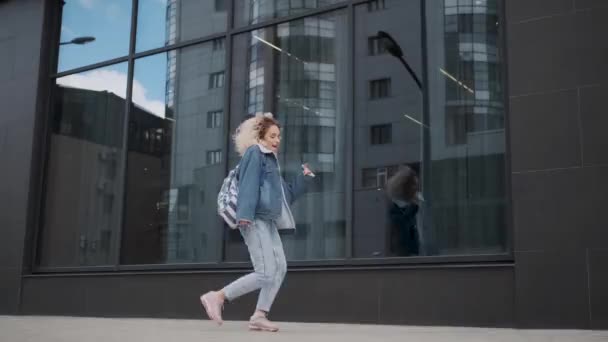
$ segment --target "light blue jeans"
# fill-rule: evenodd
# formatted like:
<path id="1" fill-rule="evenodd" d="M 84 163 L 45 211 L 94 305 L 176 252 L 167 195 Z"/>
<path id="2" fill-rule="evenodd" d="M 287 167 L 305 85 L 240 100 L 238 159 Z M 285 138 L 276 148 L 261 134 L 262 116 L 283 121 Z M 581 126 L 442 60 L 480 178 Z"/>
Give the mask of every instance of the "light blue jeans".
<path id="1" fill-rule="evenodd" d="M 258 310 L 269 312 L 287 271 L 287 266 L 282 244 L 276 225 L 273 221 L 269 221 L 256 219 L 249 227 L 243 228 L 239 228 L 241 233 L 248 248 L 251 260 L 254 268 L 254 272 L 240 278 L 226 286 L 223 290 L 227 299 L 231 301 L 243 295 L 259 289 L 260 291 L 256 308 Z"/>

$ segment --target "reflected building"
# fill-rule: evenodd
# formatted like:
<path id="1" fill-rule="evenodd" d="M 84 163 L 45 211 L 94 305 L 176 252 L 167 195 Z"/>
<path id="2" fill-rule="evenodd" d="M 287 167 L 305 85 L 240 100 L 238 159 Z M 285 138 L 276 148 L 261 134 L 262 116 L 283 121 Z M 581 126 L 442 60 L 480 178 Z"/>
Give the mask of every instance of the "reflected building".
<path id="1" fill-rule="evenodd" d="M 450 1 L 434 4 L 441 9 L 428 11 L 429 81 L 429 130 L 425 132 L 417 121 L 423 120 L 422 96 L 401 65 L 385 52 L 375 36 L 378 30 L 392 31 L 407 54 L 408 63 L 422 76 L 421 36 L 417 30 L 400 31 L 404 14 L 412 27 L 421 26 L 419 3 L 414 2 L 379 1 L 356 7 L 355 48 L 354 70 L 355 74 L 353 204 L 353 251 L 359 257 L 395 256 L 390 253 L 391 234 L 378 228 L 387 226 L 385 183 L 403 165 L 408 165 L 428 179 L 423 193 L 429 200 L 418 220 L 426 254 L 449 254 L 477 248 L 504 248 L 504 237 L 494 232 L 505 230 L 486 227 L 504 224 L 504 182 L 496 182 L 496 175 L 504 166 L 504 116 L 501 83 L 496 4 L 487 3 L 467 6 L 452 6 Z M 348 63 L 336 62 L 349 60 L 346 45 L 348 38 L 345 15 L 306 18 L 242 34 L 234 38 L 233 75 L 244 76 L 244 84 L 232 84 L 230 131 L 234 130 L 244 115 L 272 111 L 283 124 L 283 148 L 280 158 L 286 175 L 297 173 L 303 160 L 311 163 L 319 174 L 316 187 L 293 207 L 299 227 L 295 235 L 284 238 L 290 260 L 344 256 L 346 184 L 346 157 L 342 142 L 346 141 Z M 206 243 L 219 237 L 223 229 L 215 211 L 215 195 L 228 166 L 233 167 L 239 159 L 230 146 L 227 154 L 223 138 L 224 104 L 221 100 L 226 82 L 224 68 L 225 44 L 223 37 L 195 51 L 185 49 L 168 51 L 166 102 L 175 114 L 175 132 L 172 143 L 171 186 L 165 196 L 169 202 L 168 261 L 207 260 L 219 255 L 220 247 Z M 167 7 L 167 44 L 173 44 L 205 24 L 188 15 L 197 9 L 188 6 L 210 6 L 204 9 L 225 16 L 213 3 L 169 1 Z M 305 1 L 297 4 L 290 1 L 250 1 L 235 4 L 252 25 L 271 13 L 294 14 L 307 10 Z M 247 251 L 228 242 L 226 255 L 246 261 Z M 231 243 L 240 243 L 238 234 L 229 233 Z M 197 70 L 201 59 L 210 60 L 203 70 Z M 200 84 L 208 85 L 202 93 Z"/>
<path id="2" fill-rule="evenodd" d="M 41 249 L 40 260 L 50 260 L 54 263 L 84 265 L 112 263 L 114 255 L 111 248 L 117 227 L 121 224 L 121 218 L 117 215 L 122 204 L 120 189 L 122 185 L 117 176 L 121 171 L 125 99 L 109 91 L 99 91 L 63 86 L 59 84 L 54 95 L 62 100 L 56 102 L 53 130 L 50 140 L 51 156 L 48 167 L 50 174 L 55 175 L 47 192 L 45 218 L 45 243 Z M 161 193 L 168 184 L 168 172 L 163 166 L 169 151 L 163 150 L 163 140 L 168 138 L 172 123 L 138 106 L 133 106 L 128 127 L 130 134 L 128 149 L 129 174 L 146 169 L 147 179 L 141 179 L 138 185 L 141 189 L 126 188 L 134 200 L 127 202 L 125 220 L 136 228 L 123 236 L 125 242 L 135 241 L 142 249 L 123 252 L 127 255 L 133 253 L 135 258 L 145 258 L 147 254 L 158 255 L 163 227 L 156 226 L 165 215 L 162 210 L 149 210 L 158 206 L 151 193 Z M 55 248 L 62 245 L 69 248 Z M 148 234 L 152 230 L 158 234 Z"/>
<path id="3" fill-rule="evenodd" d="M 405 52 L 408 63 L 418 75 L 422 75 L 421 35 L 418 29 L 403 30 L 403 22 L 407 22 L 410 28 L 419 28 L 421 24 L 419 1 L 388 1 L 372 2 L 356 8 L 355 19 L 358 24 L 355 28 L 355 98 L 354 123 L 355 129 L 353 198 L 354 196 L 353 229 L 353 253 L 358 257 L 384 257 L 397 256 L 391 254 L 391 233 L 388 228 L 388 207 L 390 200 L 385 191 L 386 182 L 404 165 L 408 165 L 416 171 L 420 171 L 422 144 L 421 126 L 404 115 L 420 121 L 422 116 L 422 94 L 400 62 L 387 53 L 377 35 L 380 30 L 391 33 Z"/>
<path id="4" fill-rule="evenodd" d="M 418 229 L 421 236 L 422 254 L 494 253 L 503 251 L 505 244 L 505 192 L 504 171 L 505 166 L 504 97 L 501 72 L 503 62 L 500 49 L 497 3 L 490 1 L 464 2 L 469 5 L 448 0 L 426 4 L 427 52 L 429 101 L 428 118 L 423 118 L 423 96 L 401 64 L 386 52 L 376 36 L 379 29 L 391 33 L 405 52 L 407 61 L 418 75 L 422 75 L 421 36 L 417 30 L 404 31 L 400 29 L 404 20 L 414 27 L 420 27 L 420 8 L 418 2 L 375 1 L 358 8 L 356 14 L 355 70 L 359 73 L 355 91 L 355 130 L 354 235 L 353 247 L 355 255 L 362 257 L 395 256 L 390 250 L 391 235 L 388 231 L 382 232 L 378 227 L 387 227 L 386 214 L 387 197 L 384 190 L 387 181 L 403 165 L 408 165 L 418 172 L 423 179 L 423 192 L 426 199 L 418 216 Z"/>
<path id="5" fill-rule="evenodd" d="M 504 181 L 496 182 L 496 176 L 504 167 L 504 113 L 501 83 L 496 4 L 490 2 L 460 7 L 447 0 L 427 12 L 428 42 L 429 116 L 426 123 L 431 129 L 424 132 L 419 122 L 424 120 L 422 95 L 399 63 L 386 53 L 375 35 L 380 30 L 392 32 L 406 53 L 409 64 L 422 76 L 421 36 L 417 30 L 400 31 L 405 16 L 412 27 L 421 26 L 420 8 L 417 2 L 379 1 L 356 7 L 354 75 L 355 81 L 353 171 L 353 252 L 359 257 L 397 256 L 390 252 L 391 234 L 377 227 L 387 227 L 385 183 L 403 165 L 409 165 L 426 179 L 424 193 L 429 200 L 418 218 L 425 254 L 457 254 L 482 246 L 489 251 L 504 248 L 504 236 L 496 233 L 505 230 L 487 226 L 504 225 Z M 233 85 L 226 78 L 224 37 L 197 48 L 173 50 L 167 53 L 166 102 L 175 122 L 171 145 L 171 185 L 164 195 L 168 202 L 167 262 L 214 260 L 221 252 L 220 246 L 206 243 L 222 237 L 223 226 L 216 216 L 215 199 L 227 167 L 233 167 L 239 159 L 231 145 L 226 152 L 223 93 L 225 84 L 232 86 L 230 133 L 245 115 L 272 111 L 283 124 L 283 148 L 280 158 L 286 176 L 300 172 L 300 164 L 306 160 L 316 169 L 318 176 L 314 188 L 294 205 L 294 211 L 298 225 L 295 235 L 283 237 L 289 260 L 340 257 L 345 253 L 347 158 L 343 144 L 347 142 L 349 74 L 348 33 L 346 16 L 333 14 L 288 22 L 235 36 L 232 61 Z M 169 1 L 167 5 L 166 44 L 173 44 L 210 24 L 190 15 L 202 9 L 223 21 L 225 12 L 213 2 Z M 237 10 L 248 20 L 245 24 L 254 24 L 272 14 L 290 15 L 305 11 L 310 3 L 286 1 L 236 1 Z M 238 235 L 230 231 L 225 253 L 229 259 L 246 260 L 247 254 Z"/>
<path id="6" fill-rule="evenodd" d="M 505 117 L 503 79 L 504 60 L 500 47 L 501 41 L 498 2 L 486 0 L 466 2 L 446 0 L 429 6 L 437 6 L 427 10 L 428 82 L 432 92 L 429 99 L 430 153 L 430 168 L 426 174 L 430 181 L 431 189 L 427 194 L 432 200 L 427 217 L 433 221 L 425 226 L 430 251 L 438 254 L 471 253 L 492 253 L 504 251 L 506 239 L 505 150 Z"/>
<path id="7" fill-rule="evenodd" d="M 197 47 L 168 51 L 167 56 L 166 87 L 165 101 L 173 114 L 171 118 L 175 123 L 171 144 L 171 180 L 164 196 L 168 202 L 168 226 L 165 263 L 205 261 L 217 259 L 222 247 L 215 242 L 223 236 L 223 227 L 217 215 L 215 202 L 225 171 L 224 115 L 225 57 L 225 39 L 221 38 L 209 43 Z M 219 25 L 226 22 L 226 15 L 225 1 L 187 1 L 171 0 L 167 2 L 166 43 L 168 45 L 196 36 L 202 31 L 208 30 L 207 26 Z M 206 13 L 206 20 L 201 20 L 199 13 Z"/>
<path id="8" fill-rule="evenodd" d="M 169 238 L 167 222 L 169 211 L 169 202 L 165 192 L 170 183 L 170 144 L 174 127 L 173 121 L 168 118 L 172 116 L 171 108 L 165 107 L 166 118 L 161 117 L 144 109 L 136 104 L 132 104 L 130 111 L 128 130 L 128 150 L 127 181 L 126 188 L 125 223 L 130 229 L 122 230 L 122 260 L 134 264 L 144 264 L 150 262 L 162 262 L 166 260 L 167 254 L 163 249 Z M 136 249 L 127 247 L 136 245 Z"/>
<path id="9" fill-rule="evenodd" d="M 47 262 L 82 265 L 111 262 L 111 244 L 114 227 L 121 223 L 116 219 L 120 183 L 116 181 L 121 153 L 123 124 L 122 119 L 125 107 L 125 100 L 107 91 L 94 91 L 57 85 L 55 93 L 56 97 L 68 101 L 57 101 L 53 123 L 53 133 L 50 138 L 50 150 L 52 154 L 47 167 L 50 174 L 54 175 L 54 181 L 50 182 L 46 197 L 47 208 L 45 212 L 45 244 L 41 247 L 40 259 Z M 85 111 L 86 105 L 94 105 L 94 110 Z M 71 214 L 77 208 L 76 215 Z"/>

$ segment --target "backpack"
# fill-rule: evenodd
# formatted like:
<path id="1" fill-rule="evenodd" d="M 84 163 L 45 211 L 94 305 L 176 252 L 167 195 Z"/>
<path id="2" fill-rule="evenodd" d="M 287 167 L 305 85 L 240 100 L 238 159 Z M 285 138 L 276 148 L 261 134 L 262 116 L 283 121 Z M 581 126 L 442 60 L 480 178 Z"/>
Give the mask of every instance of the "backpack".
<path id="1" fill-rule="evenodd" d="M 224 180 L 218 195 L 217 203 L 218 207 L 218 213 L 224 220 L 231 229 L 237 228 L 238 224 L 236 216 L 238 193 L 238 174 L 239 164 L 234 169 L 230 171 L 228 175 Z"/>

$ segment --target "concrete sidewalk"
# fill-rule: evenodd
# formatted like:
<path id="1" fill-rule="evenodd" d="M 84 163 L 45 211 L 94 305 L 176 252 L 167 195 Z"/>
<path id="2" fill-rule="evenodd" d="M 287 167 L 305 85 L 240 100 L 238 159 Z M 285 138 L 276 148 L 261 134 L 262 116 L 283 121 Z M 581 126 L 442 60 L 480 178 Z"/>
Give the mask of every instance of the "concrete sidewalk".
<path id="1" fill-rule="evenodd" d="M 248 332 L 245 322 L 227 322 L 221 328 L 205 320 L 126 319 L 75 318 L 71 317 L 42 317 L 0 316 L 0 342 L 76 342 L 101 341 L 105 342 L 124 341 L 167 342 L 247 341 L 318 342 L 333 341 L 355 342 L 366 341 L 425 342 L 562 342 L 608 342 L 608 331 L 538 330 L 531 331 L 525 330 L 428 327 L 412 327 L 369 325 L 281 323 L 281 332 L 275 333 Z"/>

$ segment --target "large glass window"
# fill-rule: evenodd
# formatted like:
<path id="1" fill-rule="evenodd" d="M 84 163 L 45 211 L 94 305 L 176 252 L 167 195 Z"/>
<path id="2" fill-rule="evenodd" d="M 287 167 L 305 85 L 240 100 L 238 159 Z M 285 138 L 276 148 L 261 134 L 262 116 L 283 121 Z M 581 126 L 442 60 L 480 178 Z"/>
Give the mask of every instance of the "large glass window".
<path id="1" fill-rule="evenodd" d="M 308 162 L 315 170 L 317 175 L 312 190 L 297 202 L 293 208 L 298 228 L 295 234 L 283 236 L 287 257 L 291 260 L 345 258 L 345 237 L 346 221 L 345 212 L 346 166 L 345 162 L 346 122 L 348 96 L 346 84 L 348 79 L 347 24 L 346 15 L 341 11 L 322 16 L 311 17 L 258 30 L 236 36 L 234 42 L 231 112 L 232 132 L 245 115 L 257 112 L 273 112 L 282 124 L 282 148 L 279 157 L 286 179 L 301 171 L 301 162 Z M 232 232 L 227 240 L 226 255 L 227 260 L 248 260 L 246 249 L 238 232 Z M 235 164 L 236 156 L 231 152 L 231 165 Z"/>
<path id="2" fill-rule="evenodd" d="M 435 256 L 503 254 L 506 250 L 505 114 L 500 1 L 443 0 L 426 2 L 423 16 L 420 0 L 380 0 L 365 2 L 348 0 L 141 0 L 131 14 L 131 0 L 85 1 L 65 0 L 63 7 L 58 69 L 63 77 L 54 79 L 42 213 L 38 265 L 46 268 L 114 265 L 119 269 L 145 264 L 214 263 L 249 261 L 247 250 L 238 231 L 228 229 L 217 214 L 216 197 L 226 173 L 239 162 L 230 135 L 247 115 L 272 111 L 282 124 L 281 171 L 289 182 L 307 161 L 316 174 L 308 192 L 292 206 L 298 230 L 282 235 L 288 260 L 297 261 L 370 259 Z M 387 32 L 404 53 L 402 61 L 392 55 L 397 49 L 379 31 Z M 210 35 L 214 38 L 174 48 L 176 44 Z M 422 91 L 410 75 L 406 64 L 424 83 Z M 72 69 L 98 63 L 94 69 L 76 74 Z M 134 40 L 130 41 L 131 19 L 136 18 Z M 116 57 L 124 57 L 125 63 L 116 63 Z M 271 21 L 292 16 L 299 19 Z"/>
<path id="3" fill-rule="evenodd" d="M 423 221 L 418 208 L 413 204 L 407 206 L 400 200 L 398 206 L 392 201 L 389 194 L 403 194 L 402 190 L 388 190 L 392 183 L 405 188 L 406 182 L 389 182 L 394 178 L 402 176 L 400 170 L 408 167 L 419 172 L 422 161 L 423 140 L 421 125 L 423 114 L 423 95 L 399 60 L 386 53 L 376 53 L 384 50 L 384 40 L 376 38 L 379 30 L 390 34 L 405 53 L 405 58 L 417 75 L 422 75 L 422 67 L 420 1 L 384 0 L 355 7 L 355 80 L 355 102 L 354 119 L 355 129 L 353 203 L 353 256 L 359 258 L 406 256 L 417 254 L 410 250 L 409 240 L 416 240 L 417 228 Z M 374 44 L 372 53 L 370 45 Z"/>
<path id="4" fill-rule="evenodd" d="M 131 13 L 132 1 L 120 0 L 89 1 L 79 0 L 57 1 L 63 5 L 60 41 L 58 71 L 63 71 L 127 55 L 128 53 L 131 22 Z"/>
<path id="5" fill-rule="evenodd" d="M 208 35 L 225 31 L 227 24 L 227 15 L 225 3 L 231 0 L 141 0 L 138 4 L 139 8 L 137 30 L 137 51 L 143 51 L 202 37 Z"/>
<path id="6" fill-rule="evenodd" d="M 426 236 L 425 249 L 428 254 L 488 254 L 504 252 L 506 246 L 506 224 L 505 213 L 507 203 L 505 177 L 505 133 L 504 122 L 505 112 L 503 78 L 504 63 L 501 42 L 502 23 L 499 17 L 500 1 L 452 1 L 446 0 L 427 5 L 427 27 L 429 100 L 428 121 L 430 132 L 429 166 L 424 174 L 430 187 L 425 194 L 430 199 L 426 205 L 425 222 L 422 232 Z"/>
<path id="7" fill-rule="evenodd" d="M 215 199 L 225 172 L 221 162 L 226 138 L 223 130 L 215 128 L 219 123 L 219 118 L 213 114 L 210 121 L 209 113 L 220 113 L 224 105 L 224 94 L 223 83 L 225 52 L 214 50 L 212 42 L 200 44 L 136 60 L 133 85 L 133 98 L 130 119 L 129 143 L 125 224 L 123 230 L 121 262 L 128 264 L 202 262 L 218 261 L 221 250 L 221 237 L 224 229 L 216 212 Z"/>
<path id="8" fill-rule="evenodd" d="M 404 52 L 406 61 L 419 76 L 422 71 L 422 44 L 419 1 L 385 0 L 356 8 L 355 49 L 355 69 L 357 73 L 355 88 L 355 177 L 361 177 L 354 185 L 353 251 L 355 257 L 386 257 L 489 254 L 504 252 L 506 240 L 505 212 L 506 206 L 504 160 L 504 96 L 502 89 L 500 42 L 496 2 L 446 1 L 427 3 L 428 86 L 429 108 L 425 113 L 422 105 L 423 95 L 399 60 L 387 54 L 380 55 L 375 34 L 380 30 L 388 32 Z M 368 131 L 372 138 L 364 139 Z"/>
<path id="9" fill-rule="evenodd" d="M 40 266 L 92 266 L 113 264 L 112 258 L 115 247 L 114 241 L 120 225 L 121 199 L 120 164 L 123 153 L 122 144 L 126 104 L 127 76 L 127 64 L 123 63 L 83 73 L 66 76 L 56 80 L 53 91 L 53 101 L 50 118 L 52 128 L 47 166 L 45 202 L 42 234 L 39 256 Z"/>

